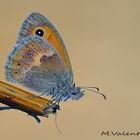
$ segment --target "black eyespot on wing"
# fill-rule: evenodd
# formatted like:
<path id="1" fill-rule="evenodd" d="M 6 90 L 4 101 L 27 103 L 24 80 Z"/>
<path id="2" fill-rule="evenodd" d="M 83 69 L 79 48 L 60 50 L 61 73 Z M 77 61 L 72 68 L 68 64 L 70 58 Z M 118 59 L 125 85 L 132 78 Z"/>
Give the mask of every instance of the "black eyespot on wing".
<path id="1" fill-rule="evenodd" d="M 41 37 L 43 37 L 44 33 L 45 32 L 41 29 L 37 29 L 35 33 L 37 35 Z"/>

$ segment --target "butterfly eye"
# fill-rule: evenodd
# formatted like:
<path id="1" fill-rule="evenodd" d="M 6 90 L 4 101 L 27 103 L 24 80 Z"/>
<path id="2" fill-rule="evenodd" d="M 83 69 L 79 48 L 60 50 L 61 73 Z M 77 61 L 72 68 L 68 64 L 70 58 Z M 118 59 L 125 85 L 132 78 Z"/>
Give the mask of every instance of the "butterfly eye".
<path id="1" fill-rule="evenodd" d="M 45 32 L 41 29 L 37 29 L 35 33 L 37 35 L 41 37 L 43 37 L 44 33 Z"/>

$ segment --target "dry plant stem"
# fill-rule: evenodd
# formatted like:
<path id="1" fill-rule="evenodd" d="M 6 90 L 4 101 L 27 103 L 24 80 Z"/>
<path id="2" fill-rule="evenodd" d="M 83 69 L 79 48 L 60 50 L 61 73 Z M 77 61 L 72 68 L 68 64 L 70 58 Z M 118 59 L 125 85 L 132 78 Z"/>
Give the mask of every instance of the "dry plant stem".
<path id="1" fill-rule="evenodd" d="M 22 89 L 16 87 L 12 85 L 5 83 L 1 81 L 0 82 L 0 102 L 9 106 L 12 108 L 21 110 L 22 111 L 26 112 L 30 114 L 34 113 L 35 114 L 41 116 L 45 116 L 44 111 L 45 108 L 49 107 L 50 103 L 51 103 L 48 99 L 41 97 L 29 92 Z"/>

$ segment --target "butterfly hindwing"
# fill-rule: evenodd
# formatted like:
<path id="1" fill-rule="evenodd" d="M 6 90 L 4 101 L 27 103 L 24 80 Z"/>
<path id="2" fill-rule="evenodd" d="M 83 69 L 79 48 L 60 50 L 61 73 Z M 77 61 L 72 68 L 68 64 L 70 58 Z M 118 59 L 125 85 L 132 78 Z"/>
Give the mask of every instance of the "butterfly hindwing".
<path id="1" fill-rule="evenodd" d="M 6 80 L 11 81 L 19 83 L 26 87 L 28 87 L 31 89 L 40 93 L 45 93 L 49 89 L 56 86 L 61 84 L 67 80 L 67 81 L 72 82 L 71 76 L 65 64 L 57 52 L 50 43 L 43 39 L 37 36 L 30 36 L 25 39 L 22 43 L 17 44 L 15 48 L 13 49 L 8 58 L 6 65 Z"/>

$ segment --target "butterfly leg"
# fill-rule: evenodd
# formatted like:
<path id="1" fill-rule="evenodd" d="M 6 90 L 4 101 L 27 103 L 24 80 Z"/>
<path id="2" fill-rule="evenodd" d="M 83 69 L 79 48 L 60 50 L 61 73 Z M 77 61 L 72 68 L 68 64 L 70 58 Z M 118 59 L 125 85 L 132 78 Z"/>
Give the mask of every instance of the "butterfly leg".
<path id="1" fill-rule="evenodd" d="M 41 121 L 39 117 L 34 113 L 33 112 L 28 114 L 28 115 L 32 116 L 37 122 L 38 123 L 42 122 Z"/>
<path id="2" fill-rule="evenodd" d="M 56 110 L 60 110 L 60 105 L 59 107 L 60 100 L 56 101 L 54 101 L 52 105 L 53 109 L 52 113 L 56 114 L 55 113 L 58 111 Z"/>
<path id="3" fill-rule="evenodd" d="M 52 100 L 52 102 L 49 106 L 44 109 L 44 115 L 46 115 L 46 116 L 51 113 L 54 114 L 56 114 L 57 110 L 60 110 L 59 101 L 55 101 L 54 103 Z"/>

